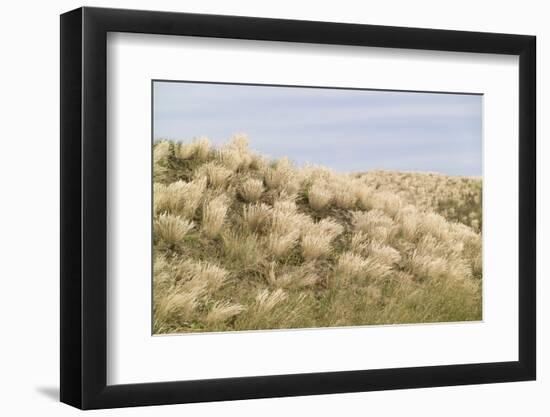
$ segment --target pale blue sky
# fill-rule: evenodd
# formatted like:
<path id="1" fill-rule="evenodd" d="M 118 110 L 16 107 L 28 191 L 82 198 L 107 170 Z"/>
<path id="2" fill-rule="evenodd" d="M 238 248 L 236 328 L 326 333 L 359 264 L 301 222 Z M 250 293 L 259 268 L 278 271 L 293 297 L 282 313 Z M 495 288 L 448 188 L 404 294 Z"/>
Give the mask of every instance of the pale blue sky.
<path id="1" fill-rule="evenodd" d="M 375 169 L 410 171 L 431 171 L 454 175 L 482 175 L 482 95 L 471 95 L 336 89 L 282 87 L 154 81 L 154 138 L 187 141 L 199 136 L 207 136 L 216 144 L 225 143 L 235 133 L 248 133 L 251 149 L 273 157 L 288 156 L 299 165 L 309 162 L 328 166 L 338 171 L 363 171 Z"/>

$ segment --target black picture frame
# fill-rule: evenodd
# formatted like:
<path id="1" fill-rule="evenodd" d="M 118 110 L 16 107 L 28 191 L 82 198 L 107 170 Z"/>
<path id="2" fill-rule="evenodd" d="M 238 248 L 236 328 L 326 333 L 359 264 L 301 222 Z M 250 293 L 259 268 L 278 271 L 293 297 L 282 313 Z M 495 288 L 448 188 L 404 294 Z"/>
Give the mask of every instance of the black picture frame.
<path id="1" fill-rule="evenodd" d="M 274 19 L 83 7 L 61 15 L 61 310 L 61 401 L 82 409 L 89 409 L 305 395 L 534 380 L 536 376 L 536 142 L 535 138 L 536 76 L 536 38 L 532 36 Z M 122 32 L 328 44 L 517 55 L 519 59 L 519 293 L 519 361 L 470 364 L 264 376 L 107 386 L 107 308 L 107 179 L 106 40 L 107 32 Z"/>

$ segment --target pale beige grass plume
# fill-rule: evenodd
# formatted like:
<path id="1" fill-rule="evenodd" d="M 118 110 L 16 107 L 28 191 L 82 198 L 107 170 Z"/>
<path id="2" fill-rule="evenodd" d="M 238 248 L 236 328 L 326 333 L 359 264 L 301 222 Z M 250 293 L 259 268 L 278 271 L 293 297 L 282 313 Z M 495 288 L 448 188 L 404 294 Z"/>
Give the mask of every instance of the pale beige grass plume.
<path id="1" fill-rule="evenodd" d="M 202 231 L 209 237 L 214 237 L 219 235 L 224 223 L 228 208 L 227 198 L 223 195 L 222 195 L 204 203 L 202 219 Z"/>

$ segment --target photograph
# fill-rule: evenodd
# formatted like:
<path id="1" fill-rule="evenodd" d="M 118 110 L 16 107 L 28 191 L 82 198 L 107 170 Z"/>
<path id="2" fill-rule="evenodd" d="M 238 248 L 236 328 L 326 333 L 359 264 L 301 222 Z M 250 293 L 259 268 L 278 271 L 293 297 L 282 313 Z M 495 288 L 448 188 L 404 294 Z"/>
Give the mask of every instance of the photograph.
<path id="1" fill-rule="evenodd" d="M 153 231 L 152 326 L 154 334 L 167 334 L 478 321 L 482 320 L 482 94 L 240 84 L 153 80 L 152 176 L 153 180 L 152 227 Z"/>
<path id="2" fill-rule="evenodd" d="M 136 5 L 136 9 L 65 5 L 55 26 L 47 9 L 30 20 L 40 31 L 17 31 L 29 45 L 14 44 L 18 72 L 35 72 L 45 53 L 56 62 L 39 67 L 42 81 L 31 84 L 44 111 L 30 112 L 19 82 L 7 83 L 15 92 L 9 101 L 22 112 L 8 127 L 9 138 L 25 133 L 25 141 L 8 140 L 8 172 L 24 175 L 22 180 L 8 182 L 30 200 L 17 208 L 29 211 L 24 219 L 47 226 L 33 252 L 11 205 L 4 217 L 16 233 L 7 246 L 15 248 L 13 278 L 34 267 L 38 291 L 23 291 L 29 279 L 10 279 L 24 287 L 8 294 L 30 294 L 34 309 L 22 308 L 21 297 L 7 297 L 8 311 L 21 313 L 13 321 L 14 355 L 40 340 L 41 351 L 7 369 L 9 389 L 21 384 L 6 404 L 9 410 L 59 408 L 71 415 L 90 408 L 104 414 L 125 406 L 147 416 L 153 406 L 173 416 L 186 409 L 235 415 L 263 415 L 269 400 L 271 415 L 324 414 L 367 409 L 377 414 L 419 414 L 430 417 L 451 403 L 456 415 L 468 415 L 472 408 L 490 415 L 538 415 L 549 387 L 539 380 L 550 371 L 537 360 L 537 345 L 549 338 L 536 319 L 550 304 L 538 303 L 537 271 L 544 263 L 540 248 L 541 163 L 545 155 L 537 151 L 539 84 L 540 36 L 550 35 L 545 19 L 523 4 L 492 17 L 495 7 L 430 15 L 416 5 L 407 13 L 395 14 L 396 6 L 312 8 L 293 2 L 291 8 L 260 11 L 221 3 L 215 6 L 165 10 Z M 45 129 L 59 130 L 59 146 L 52 146 Z M 56 270 L 55 283 L 43 278 L 48 261 Z M 51 212 L 45 217 L 41 206 L 51 197 Z M 33 167 L 22 171 L 20 154 Z"/>

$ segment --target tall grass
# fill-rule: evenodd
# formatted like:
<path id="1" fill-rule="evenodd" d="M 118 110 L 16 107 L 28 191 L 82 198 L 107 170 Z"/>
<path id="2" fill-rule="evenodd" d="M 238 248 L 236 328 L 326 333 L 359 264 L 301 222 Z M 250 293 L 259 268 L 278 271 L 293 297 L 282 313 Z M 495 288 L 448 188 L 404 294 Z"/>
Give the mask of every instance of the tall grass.
<path id="1" fill-rule="evenodd" d="M 154 333 L 167 333 L 336 326 L 481 320 L 482 255 L 481 179 L 468 177 L 453 177 L 430 173 L 408 173 L 377 171 L 362 173 L 338 173 L 321 166 L 296 167 L 289 158 L 271 160 L 250 150 L 247 137 L 239 133 L 225 146 L 215 147 L 204 137 L 185 143 L 158 141 L 153 148 L 154 267 L 153 288 Z"/>
<path id="2" fill-rule="evenodd" d="M 218 236 L 223 226 L 228 208 L 227 199 L 225 195 L 222 195 L 204 203 L 202 219 L 202 230 L 208 237 L 212 238 Z"/>

